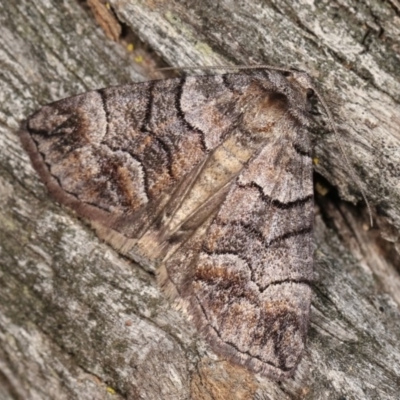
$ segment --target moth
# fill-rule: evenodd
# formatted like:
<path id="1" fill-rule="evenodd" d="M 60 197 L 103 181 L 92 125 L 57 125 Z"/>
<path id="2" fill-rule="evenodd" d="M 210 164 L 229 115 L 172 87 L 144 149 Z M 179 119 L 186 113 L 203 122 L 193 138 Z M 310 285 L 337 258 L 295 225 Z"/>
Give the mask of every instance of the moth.
<path id="1" fill-rule="evenodd" d="M 77 214 L 91 222 L 101 237 L 122 253 L 145 267 L 157 269 L 159 284 L 169 298 L 178 300 L 215 353 L 276 381 L 292 376 L 299 362 L 306 343 L 311 299 L 310 283 L 313 277 L 313 189 L 310 139 L 308 134 L 310 101 L 314 88 L 307 73 L 263 69 L 213 75 L 203 75 L 137 83 L 88 92 L 44 106 L 25 121 L 20 131 L 20 137 L 33 165 L 56 201 L 73 209 Z"/>

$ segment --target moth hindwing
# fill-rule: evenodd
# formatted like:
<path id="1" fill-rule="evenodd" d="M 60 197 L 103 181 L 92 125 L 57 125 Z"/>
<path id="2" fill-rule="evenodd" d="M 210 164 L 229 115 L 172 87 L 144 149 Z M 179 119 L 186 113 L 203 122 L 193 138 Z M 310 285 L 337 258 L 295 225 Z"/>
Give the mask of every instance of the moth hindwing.
<path id="1" fill-rule="evenodd" d="M 313 209 L 312 168 L 308 131 L 308 101 L 304 73 L 294 72 L 285 76 L 276 71 L 254 71 L 212 76 L 198 76 L 138 83 L 89 92 L 47 105 L 28 118 L 20 132 L 22 143 L 36 169 L 56 200 L 72 208 L 81 216 L 92 221 L 100 236 L 126 255 L 150 268 L 158 268 L 160 284 L 170 297 L 177 297 L 186 307 L 196 325 L 216 353 L 265 376 L 279 380 L 292 375 L 299 361 L 306 342 L 311 294 L 309 283 L 312 279 L 312 231 Z"/>

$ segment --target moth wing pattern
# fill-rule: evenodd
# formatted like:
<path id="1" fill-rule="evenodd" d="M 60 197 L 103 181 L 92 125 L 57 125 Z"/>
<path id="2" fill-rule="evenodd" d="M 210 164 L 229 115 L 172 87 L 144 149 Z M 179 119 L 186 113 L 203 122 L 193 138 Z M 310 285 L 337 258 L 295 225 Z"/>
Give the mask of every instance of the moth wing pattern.
<path id="1" fill-rule="evenodd" d="M 205 96 L 197 101 L 197 109 L 189 107 L 184 119 L 179 101 L 188 102 L 181 93 L 184 79 L 170 79 L 113 87 L 77 95 L 45 106 L 26 120 L 20 132 L 21 141 L 33 164 L 54 198 L 62 204 L 72 208 L 81 216 L 92 221 L 102 235 L 121 251 L 127 253 L 165 207 L 178 183 L 184 184 L 184 177 L 207 157 L 208 153 L 217 146 L 229 130 L 232 116 L 224 111 L 230 104 L 229 93 L 214 84 L 213 79 L 205 79 L 197 84 L 212 100 Z M 191 120 L 199 121 L 206 127 L 214 126 L 206 134 L 190 124 Z M 216 103 L 223 103 L 222 111 L 213 113 L 213 122 L 209 117 L 209 111 Z"/>
<path id="2" fill-rule="evenodd" d="M 257 131 L 257 125 L 265 128 L 261 133 L 265 138 L 237 176 L 233 179 L 226 197 L 216 213 L 162 267 L 162 284 L 178 297 L 186 299 L 197 326 L 209 340 L 216 352 L 221 353 L 238 363 L 272 378 L 278 380 L 292 376 L 299 362 L 306 342 L 311 298 L 310 284 L 313 273 L 313 246 L 312 242 L 313 198 L 311 149 L 307 127 L 306 109 L 290 114 L 295 103 L 289 94 L 283 98 L 279 95 L 280 90 L 285 93 L 291 86 L 284 81 L 279 80 L 280 85 L 273 87 L 274 92 L 261 94 L 270 101 L 264 102 L 258 97 L 251 106 L 255 115 L 269 116 L 258 123 L 252 115 L 242 119 L 239 129 L 245 133 Z M 297 97 L 299 89 L 291 94 Z"/>
<path id="3" fill-rule="evenodd" d="M 257 71 L 247 73 L 191 77 L 147 82 L 99 90 L 59 101 L 44 107 L 27 120 L 20 132 L 22 142 L 39 174 L 56 200 L 72 208 L 81 216 L 92 221 L 102 237 L 123 253 L 145 265 L 158 269 L 161 285 L 169 296 L 179 298 L 215 352 L 268 377 L 278 380 L 293 375 L 306 341 L 311 297 L 309 283 L 312 279 L 312 220 L 313 216 L 312 171 L 309 140 L 307 132 L 308 118 L 307 80 L 301 72 L 286 77 L 276 71 Z"/>

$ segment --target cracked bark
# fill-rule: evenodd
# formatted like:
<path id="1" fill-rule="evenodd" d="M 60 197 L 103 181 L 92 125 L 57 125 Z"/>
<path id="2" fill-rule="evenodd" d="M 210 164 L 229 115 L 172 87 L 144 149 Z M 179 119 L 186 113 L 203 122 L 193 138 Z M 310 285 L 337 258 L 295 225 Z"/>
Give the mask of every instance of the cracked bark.
<path id="1" fill-rule="evenodd" d="M 126 42 L 137 34 L 143 43 L 156 51 L 158 56 L 139 51 L 129 54 L 123 41 L 111 42 L 99 28 L 85 5 L 74 0 L 18 0 L 0 4 L 1 120 L 0 215 L 0 399 L 292 399 L 397 399 L 400 388 L 400 257 L 399 114 L 400 90 L 400 9 L 396 1 L 362 3 L 349 0 L 322 2 L 298 1 L 164 1 L 110 0 L 117 19 L 122 22 Z M 153 276 L 125 259 L 97 239 L 91 229 L 48 197 L 15 136 L 20 121 L 42 104 L 87 90 L 149 78 L 152 65 L 201 65 L 265 63 L 297 67 L 311 72 L 331 107 L 350 160 L 362 182 L 373 209 L 375 225 L 372 230 L 358 191 L 340 154 L 321 107 L 316 103 L 312 135 L 315 145 L 316 173 L 315 270 L 314 295 L 308 347 L 295 379 L 276 384 L 216 358 L 183 317 L 160 294 Z"/>

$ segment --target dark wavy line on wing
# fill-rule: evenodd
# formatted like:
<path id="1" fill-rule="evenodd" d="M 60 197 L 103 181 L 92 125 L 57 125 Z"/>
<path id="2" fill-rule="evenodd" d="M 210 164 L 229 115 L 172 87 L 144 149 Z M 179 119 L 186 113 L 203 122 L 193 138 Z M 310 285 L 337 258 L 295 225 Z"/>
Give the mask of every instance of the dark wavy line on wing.
<path id="1" fill-rule="evenodd" d="M 215 333 L 222 342 L 231 347 L 236 351 L 241 354 L 247 355 L 249 357 L 257 360 L 264 364 L 266 364 L 283 371 L 287 372 L 292 370 L 292 368 L 288 368 L 284 366 L 281 360 L 280 360 L 279 366 L 271 362 L 261 359 L 261 357 L 252 354 L 248 351 L 244 351 L 239 349 L 235 344 L 229 341 L 224 340 L 221 335 L 218 329 L 213 326 L 210 322 L 205 309 L 199 299 L 197 295 L 195 295 L 198 304 L 206 321 L 206 325 L 210 327 Z M 275 338 L 271 338 L 274 342 L 276 347 L 276 342 Z"/>
<path id="2" fill-rule="evenodd" d="M 154 99 L 153 89 L 154 87 L 154 81 L 150 81 L 149 84 L 147 92 L 148 94 L 146 100 L 147 100 L 143 121 L 141 128 L 140 126 L 140 131 L 144 132 L 148 132 L 147 128 L 149 123 L 150 123 L 151 118 Z"/>
<path id="3" fill-rule="evenodd" d="M 298 144 L 294 143 L 293 144 L 293 148 L 296 152 L 298 154 L 305 157 L 311 158 L 311 151 L 309 150 L 305 150 L 301 148 Z"/>
<path id="4" fill-rule="evenodd" d="M 265 194 L 261 186 L 254 182 L 247 184 L 242 184 L 238 182 L 237 186 L 244 189 L 248 188 L 252 188 L 256 189 L 259 193 L 264 203 L 270 204 L 277 208 L 284 210 L 294 208 L 301 205 L 305 204 L 314 198 L 313 194 L 308 195 L 289 202 L 284 202 L 274 199 L 269 196 Z"/>
<path id="5" fill-rule="evenodd" d="M 203 153 L 204 152 L 207 152 L 207 148 L 205 140 L 205 133 L 201 130 L 199 128 L 195 127 L 186 119 L 185 114 L 181 106 L 181 99 L 183 91 L 184 86 L 186 82 L 186 78 L 182 77 L 179 83 L 178 83 L 176 91 L 175 104 L 178 119 L 190 130 L 193 131 L 199 135 Z"/>

